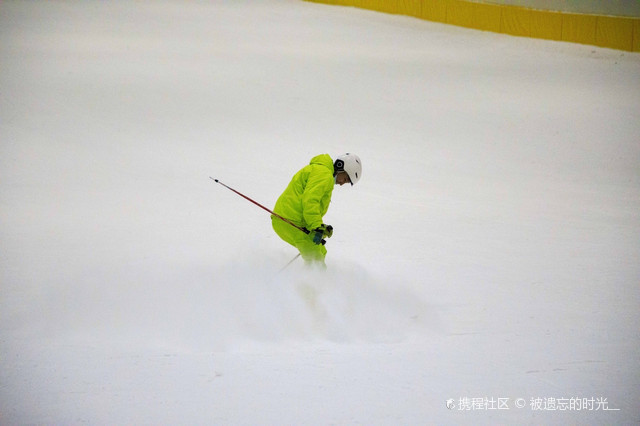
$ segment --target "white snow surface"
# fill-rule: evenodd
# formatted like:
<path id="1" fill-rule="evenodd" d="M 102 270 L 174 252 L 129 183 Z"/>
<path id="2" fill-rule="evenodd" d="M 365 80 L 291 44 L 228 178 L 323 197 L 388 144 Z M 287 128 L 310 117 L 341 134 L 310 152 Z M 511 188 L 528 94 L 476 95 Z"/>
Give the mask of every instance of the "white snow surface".
<path id="1" fill-rule="evenodd" d="M 363 10 L 288 0 L 202 2 L 6 1 L 0 10 L 0 424 L 404 424 L 638 424 L 640 402 L 640 55 L 590 46 L 511 37 Z M 210 179 L 214 177 L 271 208 L 295 172 L 317 154 L 357 153 L 363 160 L 363 179 L 354 187 L 336 187 L 326 221 L 336 229 L 328 244 L 327 271 L 305 268 L 299 258 L 281 274 L 277 273 L 297 252 L 273 234 L 268 214 Z M 557 404 L 574 399 L 567 410 L 536 409 L 536 401 Z"/>

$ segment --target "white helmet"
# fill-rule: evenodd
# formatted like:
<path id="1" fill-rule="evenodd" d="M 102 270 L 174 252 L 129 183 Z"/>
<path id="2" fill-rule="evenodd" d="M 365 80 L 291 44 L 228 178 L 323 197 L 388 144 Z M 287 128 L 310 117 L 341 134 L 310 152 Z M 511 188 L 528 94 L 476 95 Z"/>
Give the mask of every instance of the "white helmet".
<path id="1" fill-rule="evenodd" d="M 361 176 L 362 172 L 361 160 L 358 156 L 354 154 L 347 153 L 340 156 L 335 160 L 334 165 L 334 177 L 338 173 L 343 171 L 347 173 L 350 179 L 352 185 L 358 182 Z"/>

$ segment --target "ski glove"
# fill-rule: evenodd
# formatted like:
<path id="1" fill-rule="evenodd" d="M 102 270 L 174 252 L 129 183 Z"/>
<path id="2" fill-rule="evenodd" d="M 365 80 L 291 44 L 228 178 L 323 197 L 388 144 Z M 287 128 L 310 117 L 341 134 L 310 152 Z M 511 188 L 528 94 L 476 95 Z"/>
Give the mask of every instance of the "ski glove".
<path id="1" fill-rule="evenodd" d="M 318 245 L 323 243 L 323 237 L 331 238 L 333 231 L 333 226 L 329 225 L 322 224 L 321 226 L 315 229 L 311 233 L 313 238 L 313 242 Z"/>
<path id="2" fill-rule="evenodd" d="M 323 229 L 323 235 L 328 238 L 332 238 L 331 237 L 333 233 L 333 227 L 330 225 L 326 225 L 324 224 L 319 228 Z"/>

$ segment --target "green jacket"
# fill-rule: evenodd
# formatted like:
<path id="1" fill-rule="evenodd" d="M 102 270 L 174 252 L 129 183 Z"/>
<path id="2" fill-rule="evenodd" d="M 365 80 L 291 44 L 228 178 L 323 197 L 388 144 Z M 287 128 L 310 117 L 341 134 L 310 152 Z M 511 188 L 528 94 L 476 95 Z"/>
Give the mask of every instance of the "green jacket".
<path id="1" fill-rule="evenodd" d="M 328 154 L 322 154 L 312 158 L 309 164 L 296 173 L 286 189 L 278 199 L 274 208 L 274 212 L 281 216 L 290 220 L 297 225 L 312 230 L 321 226 L 323 222 L 323 217 L 327 212 L 335 183 L 333 161 Z"/>

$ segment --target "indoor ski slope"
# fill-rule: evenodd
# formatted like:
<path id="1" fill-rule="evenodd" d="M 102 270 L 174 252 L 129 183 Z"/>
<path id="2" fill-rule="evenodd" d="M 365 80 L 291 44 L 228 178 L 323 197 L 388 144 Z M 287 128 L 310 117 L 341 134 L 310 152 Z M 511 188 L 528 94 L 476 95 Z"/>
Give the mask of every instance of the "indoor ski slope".
<path id="1" fill-rule="evenodd" d="M 637 355 L 640 344 L 640 55 L 588 46 L 511 37 L 361 10 L 287 0 L 202 2 L 3 1 L 0 13 L 0 424 L 391 424 L 637 424 L 640 420 L 640 375 Z M 294 173 L 317 154 L 357 153 L 363 160 L 363 179 L 354 187 L 336 187 L 326 221 L 336 229 L 328 243 L 327 272 L 305 269 L 299 259 L 281 274 L 276 273 L 297 253 L 273 234 L 267 213 L 210 180 L 211 176 L 271 207 Z"/>

